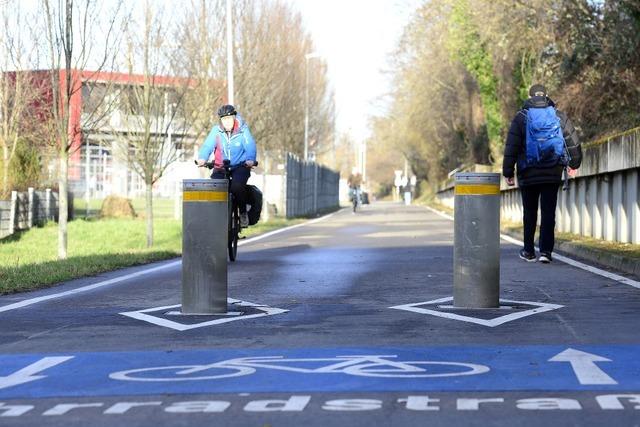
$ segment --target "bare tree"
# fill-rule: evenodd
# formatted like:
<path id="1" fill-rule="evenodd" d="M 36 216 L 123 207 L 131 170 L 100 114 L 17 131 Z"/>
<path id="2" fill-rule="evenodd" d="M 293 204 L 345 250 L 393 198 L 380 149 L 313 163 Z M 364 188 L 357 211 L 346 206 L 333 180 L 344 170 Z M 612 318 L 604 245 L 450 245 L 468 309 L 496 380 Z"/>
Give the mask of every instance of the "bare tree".
<path id="1" fill-rule="evenodd" d="M 235 55 L 237 104 L 250 123 L 256 140 L 275 151 L 291 151 L 302 155 L 304 137 L 305 91 L 307 62 L 305 55 L 316 50 L 303 25 L 301 16 L 293 11 L 289 4 L 281 0 L 261 1 L 242 0 L 236 3 L 234 20 L 236 24 Z M 321 58 L 309 62 L 309 87 L 310 141 L 320 141 L 326 139 L 326 134 L 333 129 L 333 98 L 329 91 L 325 64 Z"/>
<path id="2" fill-rule="evenodd" d="M 197 139 L 207 133 L 217 119 L 216 114 L 217 109 L 224 101 L 226 70 L 224 66 L 226 59 L 226 41 L 224 36 L 225 16 L 218 11 L 224 10 L 224 0 L 191 0 L 191 7 L 187 8 L 181 24 L 178 28 L 177 37 L 184 53 L 174 60 L 174 70 L 182 76 L 187 76 L 192 82 L 192 87 L 185 95 L 182 110 L 192 125 L 192 131 Z"/>
<path id="3" fill-rule="evenodd" d="M 73 101 L 83 88 L 82 82 L 85 72 L 93 65 L 90 75 L 96 75 L 114 65 L 116 48 L 119 41 L 116 29 L 125 18 L 121 13 L 121 0 L 112 9 L 108 9 L 103 2 L 95 0 L 83 0 L 76 2 L 72 0 L 44 0 L 44 26 L 51 69 L 49 74 L 51 95 L 51 144 L 57 148 L 58 152 L 59 221 L 58 226 L 58 256 L 61 260 L 67 257 L 68 189 L 68 165 L 70 153 L 81 147 L 82 131 L 99 126 L 104 116 L 98 107 L 87 116 L 80 117 L 80 106 Z"/>
<path id="4" fill-rule="evenodd" d="M 235 97 L 236 106 L 248 122 L 260 147 L 268 147 L 270 157 L 283 160 L 287 151 L 303 154 L 306 55 L 315 50 L 310 37 L 304 28 L 301 17 L 284 0 L 235 0 L 233 5 Z M 216 120 L 215 111 L 225 100 L 223 83 L 226 78 L 226 43 L 224 5 L 224 0 L 193 0 L 180 27 L 179 39 L 184 49 L 182 74 L 194 80 L 194 87 L 185 100 L 185 110 L 194 125 L 194 132 L 200 135 L 209 130 Z M 316 151 L 326 150 L 328 142 L 333 142 L 333 95 L 329 89 L 326 64 L 321 58 L 309 61 L 309 111 L 310 115 L 309 140 Z"/>
<path id="5" fill-rule="evenodd" d="M 2 27 L 0 34 L 0 146 L 2 150 L 2 193 L 7 193 L 9 189 L 9 167 L 16 154 L 19 145 L 32 135 L 33 127 L 28 121 L 31 116 L 30 108 L 41 94 L 37 85 L 35 76 L 30 70 L 35 63 L 36 50 L 32 40 L 25 40 L 26 33 L 23 28 L 29 20 L 28 15 L 25 19 L 20 3 L 16 2 L 11 8 L 2 8 L 0 16 Z"/>
<path id="6" fill-rule="evenodd" d="M 130 168 L 145 182 L 147 238 L 147 247 L 153 246 L 153 185 L 162 177 L 168 166 L 177 160 L 190 128 L 189 120 L 185 120 L 183 105 L 186 94 L 194 84 L 189 78 L 173 77 L 175 69 L 171 67 L 173 54 L 179 50 L 179 46 L 171 45 L 167 37 L 170 22 L 161 10 L 152 8 L 148 1 L 145 0 L 141 25 L 133 20 L 126 28 L 127 50 L 126 64 L 131 82 L 123 87 L 120 93 L 120 120 L 128 131 L 124 134 L 114 130 L 113 135 L 119 142 Z"/>

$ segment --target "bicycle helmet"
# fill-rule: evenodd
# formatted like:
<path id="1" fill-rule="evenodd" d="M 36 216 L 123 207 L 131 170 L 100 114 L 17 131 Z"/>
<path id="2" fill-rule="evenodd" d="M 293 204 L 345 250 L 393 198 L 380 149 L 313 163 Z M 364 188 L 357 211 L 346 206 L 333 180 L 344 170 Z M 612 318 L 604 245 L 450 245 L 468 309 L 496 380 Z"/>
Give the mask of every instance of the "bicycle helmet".
<path id="1" fill-rule="evenodd" d="M 226 104 L 228 105 L 224 105 L 219 108 L 218 113 L 219 118 L 221 118 L 226 116 L 237 115 L 237 111 L 233 105 Z"/>

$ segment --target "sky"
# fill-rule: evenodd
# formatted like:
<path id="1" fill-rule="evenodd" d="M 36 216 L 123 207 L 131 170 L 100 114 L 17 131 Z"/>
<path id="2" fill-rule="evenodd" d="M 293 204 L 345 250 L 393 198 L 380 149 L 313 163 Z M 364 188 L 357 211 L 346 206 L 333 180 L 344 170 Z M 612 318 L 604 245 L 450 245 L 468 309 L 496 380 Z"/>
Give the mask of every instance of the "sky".
<path id="1" fill-rule="evenodd" d="M 337 118 L 336 127 L 340 133 L 347 133 L 357 142 L 362 142 L 370 133 L 368 126 L 368 117 L 381 113 L 385 104 L 382 97 L 390 91 L 390 55 L 396 47 L 404 29 L 415 9 L 426 0 L 288 0 L 293 7 L 301 13 L 306 28 L 314 40 L 316 50 L 328 64 L 329 77 L 335 93 Z M 21 2 L 28 10 L 39 6 L 39 0 L 12 0 Z M 171 0 L 168 4 L 175 5 L 184 0 Z M 168 0 L 156 0 L 162 3 Z M 5 4 L 0 0 L 0 6 Z"/>
<path id="2" fill-rule="evenodd" d="M 361 141 L 370 135 L 367 118 L 384 110 L 384 95 L 389 92 L 391 83 L 389 73 L 390 68 L 389 55 L 395 48 L 404 28 L 415 10 L 424 1 L 418 0 L 290 0 L 293 7 L 301 13 L 306 27 L 314 40 L 317 50 L 328 63 L 329 76 L 336 95 L 337 127 L 339 132 L 347 133 L 357 141 Z"/>

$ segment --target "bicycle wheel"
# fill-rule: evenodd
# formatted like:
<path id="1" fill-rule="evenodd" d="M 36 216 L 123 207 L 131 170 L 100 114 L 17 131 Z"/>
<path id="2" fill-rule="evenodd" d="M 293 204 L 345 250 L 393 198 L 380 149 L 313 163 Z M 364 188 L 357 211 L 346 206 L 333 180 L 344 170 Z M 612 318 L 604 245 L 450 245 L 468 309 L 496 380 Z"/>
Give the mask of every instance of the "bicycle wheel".
<path id="1" fill-rule="evenodd" d="M 468 363 L 431 361 L 401 361 L 395 363 L 401 366 L 385 365 L 381 363 L 370 363 L 344 367 L 343 372 L 350 375 L 372 377 L 395 378 L 434 378 L 464 376 L 483 374 L 490 371 L 490 368 L 484 365 Z"/>
<path id="2" fill-rule="evenodd" d="M 236 366 L 213 366 L 207 370 L 208 374 L 202 374 L 189 376 L 189 371 L 201 367 L 198 365 L 186 365 L 184 366 L 172 366 L 144 368 L 115 372 L 110 374 L 109 378 L 116 380 L 127 381 L 152 382 L 175 382 L 188 381 L 211 380 L 241 376 L 253 374 L 256 370 L 250 367 Z"/>
<path id="3" fill-rule="evenodd" d="M 240 229 L 240 223 L 239 212 L 232 195 L 230 195 L 231 207 L 229 214 L 228 241 L 228 252 L 230 261 L 233 262 L 236 260 L 237 254 L 238 236 Z"/>

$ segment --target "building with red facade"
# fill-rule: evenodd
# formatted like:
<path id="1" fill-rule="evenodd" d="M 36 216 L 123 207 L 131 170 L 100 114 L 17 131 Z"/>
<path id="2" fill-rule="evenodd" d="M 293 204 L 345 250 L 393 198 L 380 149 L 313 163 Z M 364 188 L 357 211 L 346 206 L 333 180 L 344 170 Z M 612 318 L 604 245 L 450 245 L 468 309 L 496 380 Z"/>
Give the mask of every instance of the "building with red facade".
<path id="1" fill-rule="evenodd" d="M 142 114 L 140 100 L 145 77 L 141 75 L 90 71 L 72 71 L 70 76 L 71 86 L 69 139 L 71 147 L 69 161 L 69 188 L 75 197 L 90 198 L 101 198 L 113 194 L 129 197 L 141 196 L 144 192 L 144 183 L 128 161 L 131 143 L 149 129 L 144 126 L 144 117 L 150 116 Z M 188 82 L 183 79 L 154 75 L 152 85 L 156 101 L 151 115 L 154 119 L 150 130 L 156 140 L 162 139 L 167 151 L 177 158 L 165 172 L 153 188 L 158 195 L 172 195 L 183 178 L 200 177 L 191 160 L 197 147 L 196 134 L 180 114 L 179 102 L 180 92 Z M 32 103 L 39 115 L 52 110 L 53 95 L 50 70 L 28 72 L 32 75 L 32 84 L 40 91 L 37 101 Z M 59 82 L 63 90 L 67 80 L 65 71 L 61 71 Z M 55 175 L 55 164 L 50 162 L 49 172 Z"/>

